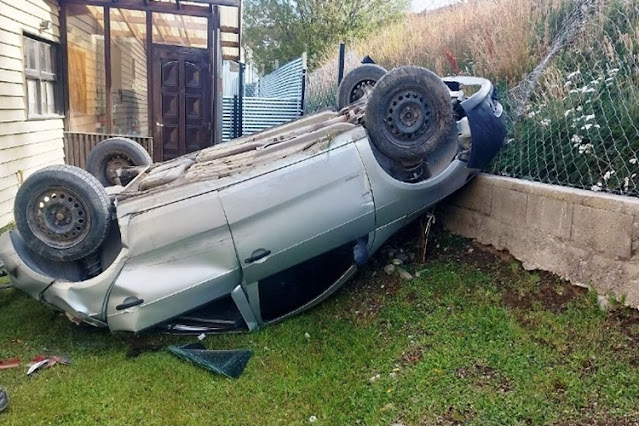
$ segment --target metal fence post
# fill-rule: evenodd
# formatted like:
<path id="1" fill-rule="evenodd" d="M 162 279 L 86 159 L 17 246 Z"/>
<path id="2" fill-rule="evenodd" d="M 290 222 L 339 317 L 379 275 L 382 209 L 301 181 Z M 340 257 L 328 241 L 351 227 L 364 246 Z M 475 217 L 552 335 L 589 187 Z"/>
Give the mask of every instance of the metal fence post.
<path id="1" fill-rule="evenodd" d="M 302 81 L 301 91 L 300 108 L 300 116 L 304 115 L 305 107 L 305 94 L 306 88 L 307 66 L 307 54 L 305 51 L 302 55 L 302 77 L 301 75 Z"/>
<path id="2" fill-rule="evenodd" d="M 339 46 L 339 51 L 338 72 L 338 85 L 340 84 L 342 80 L 344 75 L 345 59 L 345 43 L 341 42 Z"/>
<path id="3" fill-rule="evenodd" d="M 243 101 L 245 93 L 244 82 L 245 67 L 246 67 L 244 63 L 239 63 L 239 79 L 238 77 L 239 85 L 239 89 L 238 112 L 238 137 L 241 137 L 243 134 Z"/>
<path id="4" fill-rule="evenodd" d="M 238 136 L 238 95 L 234 95 L 233 100 L 233 105 L 232 122 L 233 124 L 232 129 L 233 138 L 237 138 Z"/>

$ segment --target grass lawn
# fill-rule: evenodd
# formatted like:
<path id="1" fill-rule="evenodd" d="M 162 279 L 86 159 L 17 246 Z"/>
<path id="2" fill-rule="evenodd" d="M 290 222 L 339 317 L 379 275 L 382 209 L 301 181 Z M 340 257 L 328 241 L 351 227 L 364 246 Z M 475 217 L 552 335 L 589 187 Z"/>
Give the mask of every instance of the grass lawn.
<path id="1" fill-rule="evenodd" d="M 58 365 L 26 378 L 26 367 L 0 371 L 0 384 L 9 392 L 10 406 L 0 417 L 0 424 L 261 424 L 309 424 L 312 416 L 317 418 L 315 425 L 467 424 L 631 424 L 639 420 L 639 316 L 633 311 L 617 307 L 607 314 L 598 309 L 596 295 L 576 289 L 548 274 L 525 272 L 517 263 L 462 240 L 442 234 L 434 241 L 427 265 L 407 264 L 409 272 L 421 271 L 421 277 L 408 281 L 386 275 L 382 268 L 389 262 L 389 250 L 413 252 L 416 244 L 405 235 L 394 240 L 336 296 L 310 312 L 252 334 L 209 336 L 203 341 L 210 349 L 249 348 L 255 352 L 243 376 L 237 381 L 215 376 L 173 357 L 168 351 L 147 352 L 134 359 L 125 357 L 129 346 L 148 342 L 169 344 L 195 341 L 191 338 L 152 334 L 135 337 L 81 329 L 16 290 L 0 291 L 0 359 L 19 356 L 24 362 L 39 354 L 70 354 L 74 363 L 69 366 Z"/>

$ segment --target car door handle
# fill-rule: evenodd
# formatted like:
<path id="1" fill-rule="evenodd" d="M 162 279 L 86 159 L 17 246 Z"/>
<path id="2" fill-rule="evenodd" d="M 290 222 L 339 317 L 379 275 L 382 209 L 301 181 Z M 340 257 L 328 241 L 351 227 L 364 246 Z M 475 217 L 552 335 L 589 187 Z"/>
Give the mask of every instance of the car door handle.
<path id="1" fill-rule="evenodd" d="M 249 258 L 245 259 L 245 263 L 249 264 L 253 263 L 270 255 L 272 251 L 261 248 L 256 250 L 255 250 Z"/>
<path id="2" fill-rule="evenodd" d="M 116 310 L 119 311 L 131 308 L 140 305 L 145 302 L 143 301 L 145 300 L 134 297 L 127 297 L 122 304 L 116 306 Z"/>

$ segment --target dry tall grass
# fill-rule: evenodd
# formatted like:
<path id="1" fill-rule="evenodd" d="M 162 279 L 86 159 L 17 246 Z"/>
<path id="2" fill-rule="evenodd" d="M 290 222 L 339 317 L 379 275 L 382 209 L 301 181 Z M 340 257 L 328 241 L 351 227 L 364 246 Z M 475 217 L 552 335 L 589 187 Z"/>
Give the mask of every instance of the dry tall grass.
<path id="1" fill-rule="evenodd" d="M 416 64 L 430 68 L 440 75 L 457 73 L 455 62 L 459 64 L 462 72 L 482 75 L 510 83 L 516 83 L 536 65 L 538 58 L 548 50 L 554 31 L 554 13 L 566 5 L 566 0 L 471 0 L 461 5 L 457 5 L 420 15 L 410 15 L 404 22 L 380 29 L 379 33 L 365 40 L 355 42 L 349 46 L 361 56 L 368 54 L 381 64 L 388 67 L 410 64 Z"/>
<path id="2" fill-rule="evenodd" d="M 402 22 L 383 28 L 376 34 L 366 39 L 348 43 L 349 54 L 345 66 L 346 72 L 358 65 L 360 58 L 368 54 L 381 65 L 389 69 L 398 66 L 409 64 L 421 65 L 431 69 L 441 76 L 460 73 L 480 75 L 511 86 L 517 83 L 535 67 L 541 57 L 547 53 L 558 29 L 558 15 L 575 0 L 467 0 L 466 2 L 435 11 L 417 15 L 411 14 Z M 322 66 L 309 75 L 307 87 L 307 112 L 333 105 L 337 76 L 337 46 L 326 54 Z"/>

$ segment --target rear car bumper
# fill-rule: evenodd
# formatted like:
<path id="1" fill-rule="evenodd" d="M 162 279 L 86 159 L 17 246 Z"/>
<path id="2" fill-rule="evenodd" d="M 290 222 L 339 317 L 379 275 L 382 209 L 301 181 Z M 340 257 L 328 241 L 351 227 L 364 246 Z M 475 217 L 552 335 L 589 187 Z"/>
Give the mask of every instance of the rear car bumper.
<path id="1" fill-rule="evenodd" d="M 447 85 L 480 86 L 480 90 L 460 103 L 468 119 L 472 137 L 472 146 L 467 166 L 472 169 L 484 169 L 495 156 L 504 144 L 507 132 L 504 110 L 498 99 L 496 90 L 490 81 L 482 78 L 474 77 L 459 76 L 442 78 Z"/>

